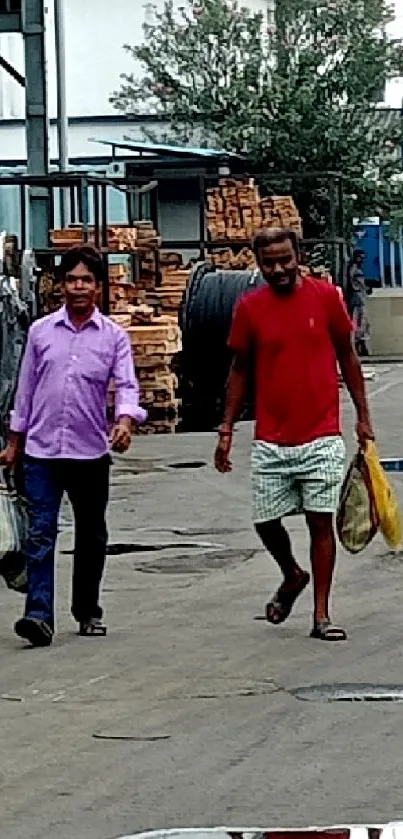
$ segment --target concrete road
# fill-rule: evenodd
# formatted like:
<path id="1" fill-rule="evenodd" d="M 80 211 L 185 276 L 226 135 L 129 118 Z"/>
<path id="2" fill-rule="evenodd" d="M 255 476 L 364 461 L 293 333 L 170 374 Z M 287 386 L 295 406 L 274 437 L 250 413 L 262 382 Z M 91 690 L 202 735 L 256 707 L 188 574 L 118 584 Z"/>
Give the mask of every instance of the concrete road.
<path id="1" fill-rule="evenodd" d="M 59 635 L 51 650 L 25 650 L 10 629 L 22 606 L 17 595 L 0 590 L 0 839 L 109 839 L 145 829 L 174 826 L 257 825 L 262 827 L 355 822 L 381 822 L 402 817 L 403 704 L 302 703 L 290 691 L 301 686 L 348 682 L 403 683 L 403 560 L 387 556 L 380 538 L 364 555 L 354 559 L 340 553 L 334 607 L 335 617 L 347 626 L 351 638 L 346 645 L 325 645 L 307 638 L 311 619 L 311 593 L 306 591 L 290 621 L 277 630 L 256 619 L 279 578 L 251 530 L 249 515 L 248 454 L 251 428 L 238 431 L 234 475 L 222 478 L 211 469 L 212 435 L 137 440 L 130 455 L 115 466 L 110 514 L 111 555 L 105 586 L 105 602 L 110 632 L 106 639 L 78 639 L 68 611 L 71 535 L 68 508 L 64 512 L 59 564 Z M 384 456 L 403 455 L 403 367 L 377 368 L 377 378 L 369 385 L 380 450 Z M 295 519 L 291 526 L 297 554 L 308 567 L 306 536 L 302 519 Z M 352 412 L 348 404 L 345 410 L 347 436 L 352 445 Z M 189 461 L 207 461 L 207 467 L 185 468 Z M 394 481 L 403 502 L 403 475 Z"/>

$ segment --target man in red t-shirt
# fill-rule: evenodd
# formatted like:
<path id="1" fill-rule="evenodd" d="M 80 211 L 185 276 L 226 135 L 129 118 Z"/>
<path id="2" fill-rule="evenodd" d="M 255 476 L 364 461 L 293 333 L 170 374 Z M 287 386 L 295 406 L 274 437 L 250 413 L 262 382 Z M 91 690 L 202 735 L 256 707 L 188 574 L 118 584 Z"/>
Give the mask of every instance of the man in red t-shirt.
<path id="1" fill-rule="evenodd" d="M 242 297 L 235 311 L 229 341 L 234 357 L 228 382 L 224 420 L 219 430 L 219 439 L 215 455 L 215 467 L 222 473 L 231 471 L 230 456 L 234 424 L 239 417 L 246 393 L 251 364 L 255 374 L 256 429 L 252 452 L 252 485 L 254 524 L 261 539 L 280 567 L 285 580 L 265 609 L 267 620 L 273 624 L 281 624 L 289 615 L 296 599 L 309 582 L 309 574 L 302 570 L 293 555 L 290 539 L 282 523 L 283 516 L 301 512 L 305 514 L 310 535 L 314 593 L 314 616 L 312 637 L 330 641 L 346 640 L 346 631 L 330 622 L 329 599 L 336 552 L 333 522 L 344 472 L 345 448 L 341 433 L 337 361 L 357 412 L 357 434 L 360 444 L 373 437 L 362 370 L 352 342 L 353 325 L 335 287 L 309 276 L 301 277 L 298 267 L 298 239 L 291 230 L 263 230 L 254 238 L 254 250 L 261 274 L 268 283 Z"/>

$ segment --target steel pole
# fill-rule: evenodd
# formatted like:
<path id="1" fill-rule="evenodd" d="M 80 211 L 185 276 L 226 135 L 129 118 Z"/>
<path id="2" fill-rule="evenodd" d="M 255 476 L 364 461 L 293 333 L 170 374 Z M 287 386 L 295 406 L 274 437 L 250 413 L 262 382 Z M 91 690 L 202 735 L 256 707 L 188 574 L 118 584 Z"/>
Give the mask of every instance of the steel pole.
<path id="1" fill-rule="evenodd" d="M 45 19 L 44 0 L 23 0 L 22 9 L 22 30 L 24 42 L 25 66 L 27 169 L 28 174 L 34 176 L 48 175 L 49 169 L 48 123 L 45 42 Z M 50 210 L 49 191 L 45 188 L 34 187 L 29 190 L 30 220 L 30 229 L 32 246 L 39 249 L 47 247 L 49 238 Z"/>
<path id="2" fill-rule="evenodd" d="M 63 5 L 63 0 L 54 0 L 55 47 L 56 57 L 57 95 L 57 129 L 58 141 L 59 169 L 61 173 L 67 173 L 69 166 L 68 141 L 68 123 L 66 89 L 66 52 L 65 29 L 65 15 Z M 69 197 L 66 190 L 62 189 L 60 192 L 60 212 L 61 228 L 65 227 L 68 219 L 69 203 Z"/>

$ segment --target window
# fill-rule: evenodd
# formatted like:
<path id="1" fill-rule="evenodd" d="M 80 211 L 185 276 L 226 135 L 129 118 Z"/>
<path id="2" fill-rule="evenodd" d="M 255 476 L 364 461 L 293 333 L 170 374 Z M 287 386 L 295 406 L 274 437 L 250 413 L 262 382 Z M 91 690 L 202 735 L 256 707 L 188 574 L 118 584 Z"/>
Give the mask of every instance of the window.
<path id="1" fill-rule="evenodd" d="M 22 0 L 0 0 L 0 13 L 21 12 L 21 4 Z"/>

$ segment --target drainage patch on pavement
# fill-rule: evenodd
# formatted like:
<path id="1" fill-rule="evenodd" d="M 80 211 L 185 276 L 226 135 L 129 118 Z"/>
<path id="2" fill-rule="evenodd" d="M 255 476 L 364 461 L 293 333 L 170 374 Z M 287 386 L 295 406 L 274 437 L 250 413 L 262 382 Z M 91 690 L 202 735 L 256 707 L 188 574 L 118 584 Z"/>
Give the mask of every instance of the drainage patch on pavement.
<path id="1" fill-rule="evenodd" d="M 268 681 L 249 685 L 246 684 L 231 688 L 220 687 L 220 689 L 208 689 L 189 694 L 185 694 L 182 698 L 186 700 L 207 700 L 239 698 L 255 697 L 274 694 L 279 692 L 280 688 L 272 682 Z"/>
<path id="2" fill-rule="evenodd" d="M 172 692 L 168 693 L 164 699 L 168 701 L 177 700 L 189 701 L 192 700 L 207 700 L 255 697 L 274 694 L 280 692 L 284 692 L 283 688 L 269 678 L 232 677 L 231 675 L 224 675 L 221 677 L 200 677 L 196 680 L 191 679 L 187 680 L 181 689 L 180 693 Z"/>
<path id="3" fill-rule="evenodd" d="M 167 734 L 155 735 L 138 735 L 131 733 L 126 730 L 118 730 L 106 731 L 102 731 L 94 732 L 92 736 L 94 740 L 125 741 L 141 743 L 150 743 L 170 740 L 172 736 Z"/>
<path id="4" fill-rule="evenodd" d="M 175 541 L 173 542 L 150 543 L 148 542 L 127 542 L 109 543 L 106 550 L 107 556 L 123 556 L 138 553 L 151 553 L 167 551 L 176 551 L 181 548 L 189 551 L 189 552 L 202 549 L 208 551 L 221 550 L 223 546 L 217 543 L 205 542 Z M 72 549 L 62 549 L 59 553 L 67 555 L 73 553 Z"/>
<path id="5" fill-rule="evenodd" d="M 245 550 L 233 549 L 224 549 L 222 550 L 206 550 L 202 553 L 182 554 L 177 554 L 173 557 L 159 557 L 142 564 L 136 565 L 136 571 L 153 574 L 155 573 L 164 574 L 202 574 L 211 571 L 220 570 L 229 566 L 239 565 L 252 559 L 258 549 Z"/>
<path id="6" fill-rule="evenodd" d="M 195 527 L 178 527 L 176 528 L 172 528 L 168 531 L 175 535 L 180 536 L 198 537 L 205 536 L 217 536 L 232 535 L 244 532 L 250 532 L 250 527 L 212 527 L 208 529 L 202 529 Z"/>
<path id="7" fill-rule="evenodd" d="M 382 685 L 345 683 L 341 684 L 320 685 L 303 687 L 290 690 L 289 693 L 299 700 L 315 702 L 394 702 L 399 703 L 403 702 L 403 685 L 396 685 L 386 684 Z"/>
<path id="8" fill-rule="evenodd" d="M 200 460 L 193 461 L 189 461 L 177 462 L 167 464 L 167 468 L 172 469 L 176 469 L 178 470 L 183 469 L 188 470 L 199 469 L 207 466 L 207 462 Z"/>
<path id="9" fill-rule="evenodd" d="M 203 548 L 207 550 L 210 548 L 213 549 L 218 546 L 208 543 L 181 542 L 168 542 L 151 544 L 149 543 L 112 543 L 108 545 L 106 551 L 107 555 L 114 556 L 124 555 L 134 553 L 142 553 L 167 551 L 180 549 L 191 550 Z"/>
<path id="10" fill-rule="evenodd" d="M 163 464 L 163 460 L 145 459 L 135 458 L 125 455 L 124 458 L 113 458 L 113 464 L 112 477 L 123 473 L 129 473 L 132 475 L 137 475 L 153 473 L 159 470 Z"/>

